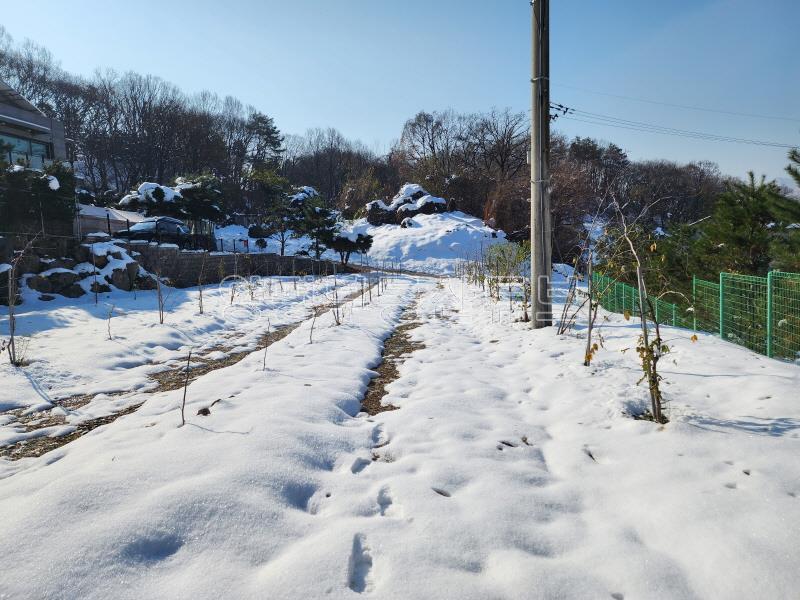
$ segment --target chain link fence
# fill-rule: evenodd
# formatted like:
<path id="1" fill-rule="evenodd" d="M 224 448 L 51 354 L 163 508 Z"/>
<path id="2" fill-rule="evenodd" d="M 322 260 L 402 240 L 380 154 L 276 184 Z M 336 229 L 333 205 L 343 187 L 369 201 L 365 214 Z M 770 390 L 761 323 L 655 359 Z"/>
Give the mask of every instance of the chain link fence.
<path id="1" fill-rule="evenodd" d="M 766 356 L 794 361 L 800 360 L 800 274 L 772 271 L 765 277 L 720 273 L 719 283 L 693 278 L 691 305 L 667 302 L 660 298 L 650 297 L 657 323 L 718 334 L 724 340 L 741 345 Z M 600 303 L 606 310 L 640 317 L 638 289 L 601 274 L 593 274 L 593 285 Z"/>

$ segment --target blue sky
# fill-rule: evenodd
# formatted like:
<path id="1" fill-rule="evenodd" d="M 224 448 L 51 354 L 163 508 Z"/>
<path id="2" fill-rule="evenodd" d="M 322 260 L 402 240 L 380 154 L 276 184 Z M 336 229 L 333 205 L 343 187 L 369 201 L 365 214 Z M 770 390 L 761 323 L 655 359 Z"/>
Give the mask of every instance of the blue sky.
<path id="1" fill-rule="evenodd" d="M 138 0 L 134 2 L 37 0 L 35 9 L 20 1 L 3 8 L 2 23 L 16 40 L 28 37 L 48 46 L 66 70 L 89 75 L 97 66 L 156 74 L 190 92 L 206 89 L 236 96 L 273 116 L 284 133 L 301 133 L 311 126 L 332 126 L 382 152 L 398 137 L 404 121 L 418 111 L 451 108 L 461 111 L 479 111 L 494 107 L 527 110 L 529 101 L 529 4 L 527 0 L 225 0 Z M 800 34 L 800 4 L 794 0 L 551 0 L 552 100 L 584 110 L 633 120 L 736 137 L 800 144 Z M 587 135 L 620 144 L 634 158 L 717 161 L 725 173 L 742 176 L 749 170 L 783 178 L 786 150 L 657 135 L 563 120 L 555 126 L 568 135 Z M 665 102 L 796 119 L 792 120 L 753 118 L 674 108 L 600 95 L 566 86 Z"/>

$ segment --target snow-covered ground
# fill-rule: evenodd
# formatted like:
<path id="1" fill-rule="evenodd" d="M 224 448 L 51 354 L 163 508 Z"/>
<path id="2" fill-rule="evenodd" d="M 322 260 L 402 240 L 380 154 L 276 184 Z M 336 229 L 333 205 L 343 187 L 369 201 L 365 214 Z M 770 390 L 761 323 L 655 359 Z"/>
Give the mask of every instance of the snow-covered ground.
<path id="1" fill-rule="evenodd" d="M 759 356 L 708 335 L 664 328 L 672 352 L 661 363 L 671 422 L 663 426 L 625 416 L 646 405 L 646 389 L 637 385 L 636 324 L 606 313 L 600 320 L 604 344 L 591 368 L 584 367 L 581 331 L 559 337 L 552 328 L 534 332 L 512 318 L 507 302 L 496 303 L 462 281 L 402 278 L 391 280 L 385 293 L 362 307 L 359 299 L 344 310 L 344 322 L 336 327 L 331 312 L 308 321 L 268 349 L 266 371 L 261 352 L 197 379 L 187 388 L 187 425 L 179 428 L 181 391 L 150 394 L 141 409 L 44 456 L 5 466 L 0 484 L 0 550 L 0 593 L 12 598 L 379 598 L 383 599 L 590 598 L 793 598 L 800 588 L 800 403 L 800 367 Z M 382 344 L 410 305 L 420 325 L 408 335 L 423 346 L 404 359 L 384 401 L 399 408 L 370 417 L 358 414 L 360 400 L 380 356 Z M 94 334 L 69 347 L 75 361 L 91 362 L 103 354 L 88 346 L 102 343 L 102 315 L 97 314 Z M 66 326 L 74 308 L 51 309 L 49 318 Z M 219 398 L 207 418 L 195 414 Z M 113 381 L 125 371 L 111 369 L 106 374 Z"/>
<path id="2" fill-rule="evenodd" d="M 480 219 L 458 211 L 430 215 L 420 214 L 413 217 L 411 226 L 406 228 L 395 225 L 371 226 L 364 218 L 344 225 L 345 230 L 355 233 L 364 233 L 373 236 L 373 246 L 364 261 L 371 264 L 394 263 L 397 268 L 401 263 L 404 270 L 436 274 L 452 274 L 460 260 L 472 258 L 482 254 L 483 249 L 492 244 L 505 241 L 505 233 L 491 228 Z M 278 253 L 281 248 L 276 239 L 266 239 L 267 245 L 263 250 L 258 249 L 254 239 L 248 238 L 248 228 L 232 225 L 216 230 L 215 237 L 222 241 L 220 249 L 228 251 L 236 250 L 243 251 L 246 239 L 249 251 Z M 310 241 L 305 238 L 292 238 L 287 241 L 285 252 L 290 255 L 308 248 Z M 339 254 L 330 251 L 323 254 L 326 259 L 337 260 Z M 350 262 L 359 263 L 361 258 L 355 253 Z"/>
<path id="3" fill-rule="evenodd" d="M 76 395 L 146 390 L 156 385 L 147 375 L 184 363 L 190 348 L 195 357 L 219 359 L 228 354 L 254 348 L 269 326 L 273 329 L 307 318 L 313 306 L 332 302 L 334 285 L 340 298 L 360 288 L 356 275 L 321 279 L 282 277 L 254 278 L 251 283 L 243 279 L 231 279 L 219 285 L 206 286 L 203 292 L 204 313 L 199 312 L 200 289 L 196 288 L 180 289 L 164 288 L 165 306 L 164 324 L 159 323 L 157 291 L 102 293 L 96 305 L 93 293 L 74 300 L 57 296 L 55 300 L 41 301 L 33 290 L 23 289 L 24 302 L 17 310 L 17 332 L 28 365 L 23 369 L 14 369 L 6 360 L 0 361 L 0 376 L 4 384 L 0 394 L 0 411 L 22 408 L 35 411 L 52 408 L 56 400 Z M 71 425 L 116 411 L 138 399 L 134 395 L 102 396 L 90 404 L 65 416 Z M 0 446 L 44 433 L 22 431 L 16 422 L 0 415 Z M 0 321 L 0 334 L 7 335 L 7 318 Z"/>

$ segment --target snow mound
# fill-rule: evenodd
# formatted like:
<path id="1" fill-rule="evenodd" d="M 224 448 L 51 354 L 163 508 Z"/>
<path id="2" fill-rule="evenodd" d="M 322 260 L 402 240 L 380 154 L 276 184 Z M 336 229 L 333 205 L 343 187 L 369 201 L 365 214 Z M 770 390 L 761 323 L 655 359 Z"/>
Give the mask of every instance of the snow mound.
<path id="1" fill-rule="evenodd" d="M 387 224 L 378 226 L 371 225 L 366 219 L 359 219 L 350 227 L 354 233 L 369 234 L 374 238 L 370 253 L 370 260 L 391 261 L 408 270 L 441 274 L 453 273 L 459 261 L 466 258 L 473 258 L 490 245 L 507 241 L 505 233 L 489 227 L 480 219 L 458 211 L 432 214 L 418 214 L 412 218 L 404 220 L 404 226 Z"/>

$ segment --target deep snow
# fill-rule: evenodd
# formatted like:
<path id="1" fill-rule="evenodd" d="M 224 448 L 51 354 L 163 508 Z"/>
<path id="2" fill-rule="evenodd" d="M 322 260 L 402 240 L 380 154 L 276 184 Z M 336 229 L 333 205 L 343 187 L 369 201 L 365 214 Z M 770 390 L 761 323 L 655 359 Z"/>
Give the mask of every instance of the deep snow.
<path id="1" fill-rule="evenodd" d="M 203 376 L 188 386 L 188 425 L 179 428 L 180 391 L 153 394 L 139 411 L 38 459 L 25 459 L 0 484 L 0 547 L 0 592 L 14 598 L 354 598 L 359 594 L 380 599 L 485 598 L 792 598 L 800 587 L 800 461 L 799 366 L 771 360 L 704 334 L 664 327 L 672 351 L 662 363 L 671 422 L 664 427 L 625 416 L 647 404 L 635 353 L 636 323 L 605 313 L 600 317 L 603 346 L 591 368 L 584 368 L 581 333 L 559 336 L 551 329 L 532 331 L 513 320 L 506 301 L 497 303 L 456 279 L 418 281 L 405 277 L 391 281 L 387 292 L 363 308 L 357 299 L 338 328 L 329 312 L 316 320 L 313 342 L 309 344 L 310 320 L 269 349 L 266 372 L 259 352 L 232 366 Z M 416 298 L 414 340 L 426 345 L 403 361 L 384 401 L 400 408 L 371 418 L 357 415 L 358 403 L 380 354 L 381 343 Z M 194 415 L 220 397 L 208 418 Z M 77 357 L 88 350 L 86 342 L 73 346 Z M 52 310 L 53 320 L 70 309 Z"/>
<path id="2" fill-rule="evenodd" d="M 483 250 L 490 245 L 505 241 L 505 233 L 491 228 L 480 219 L 458 211 L 428 215 L 420 214 L 413 217 L 411 226 L 407 228 L 395 225 L 372 226 L 364 219 L 342 224 L 343 232 L 368 234 L 373 236 L 373 244 L 363 263 L 376 264 L 393 263 L 397 269 L 402 264 L 403 270 L 435 274 L 453 274 L 459 261 L 481 255 Z M 278 253 L 280 248 L 276 239 L 266 239 L 267 245 L 263 250 L 258 250 L 254 239 L 249 239 L 247 227 L 231 225 L 216 230 L 215 237 L 221 241 L 219 248 L 228 251 L 236 250 L 243 251 L 246 239 L 250 252 L 265 252 Z M 289 255 L 308 248 L 310 241 L 306 238 L 293 238 L 288 240 L 285 251 Z M 328 251 L 322 256 L 332 260 L 338 260 L 338 253 Z M 358 263 L 362 260 L 357 253 L 351 257 L 351 262 Z"/>

